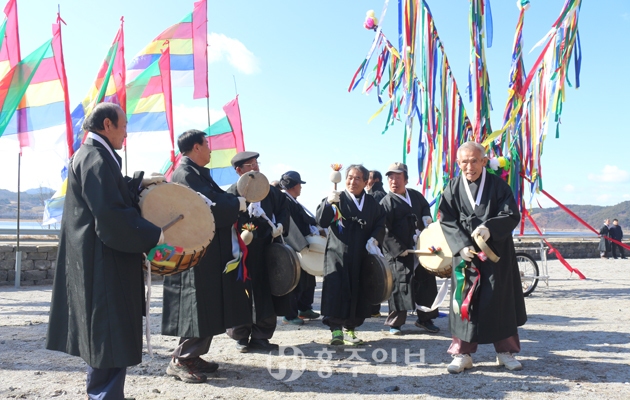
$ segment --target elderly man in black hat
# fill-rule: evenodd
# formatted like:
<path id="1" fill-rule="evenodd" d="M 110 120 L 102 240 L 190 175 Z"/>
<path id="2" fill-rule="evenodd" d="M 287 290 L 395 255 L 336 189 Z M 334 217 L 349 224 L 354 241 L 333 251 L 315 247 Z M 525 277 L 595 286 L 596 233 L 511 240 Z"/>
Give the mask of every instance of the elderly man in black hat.
<path id="1" fill-rule="evenodd" d="M 299 232 L 290 232 L 293 234 L 299 234 L 305 237 L 311 234 L 319 234 L 316 221 L 296 199 L 301 195 L 302 184 L 307 183 L 302 181 L 299 173 L 295 171 L 288 171 L 281 176 L 280 185 L 284 191 L 287 198 L 287 202 L 291 217 Z M 303 325 L 305 319 L 315 319 L 319 318 L 320 314 L 312 310 L 316 282 L 315 277 L 302 269 L 300 276 L 300 280 L 297 286 L 291 294 L 291 306 L 290 313 L 285 316 L 282 321 L 284 324 Z M 308 249 L 297 249 L 295 250 L 308 251 Z"/>
<path id="2" fill-rule="evenodd" d="M 272 297 L 264 256 L 264 248 L 278 237 L 288 232 L 289 222 L 289 212 L 286 202 L 286 196 L 276 187 L 270 186 L 269 194 L 261 201 L 256 203 L 248 203 L 248 213 L 244 213 L 239 217 L 237 231 L 241 232 L 243 224 L 252 223 L 256 228 L 253 232 L 253 239 L 248 246 L 248 255 L 246 259 L 246 264 L 251 281 L 252 303 L 252 314 L 253 324 L 235 326 L 227 331 L 228 335 L 237 342 L 237 349 L 241 352 L 246 352 L 250 350 L 265 351 L 277 350 L 278 346 L 269 342 L 275 331 L 277 315 L 284 315 L 288 310 L 289 300 L 287 296 L 281 297 Z M 248 151 L 244 151 L 236 154 L 232 159 L 231 163 L 239 176 L 251 171 L 259 172 L 259 153 Z M 227 192 L 239 196 L 237 183 L 228 188 Z M 275 222 L 276 229 L 271 228 L 264 216 Z"/>

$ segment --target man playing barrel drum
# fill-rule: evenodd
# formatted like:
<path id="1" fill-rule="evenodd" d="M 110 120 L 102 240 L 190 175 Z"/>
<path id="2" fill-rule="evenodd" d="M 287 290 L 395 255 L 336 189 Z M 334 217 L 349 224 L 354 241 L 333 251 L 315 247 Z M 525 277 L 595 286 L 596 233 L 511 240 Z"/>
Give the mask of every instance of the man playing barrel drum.
<path id="1" fill-rule="evenodd" d="M 478 344 L 493 343 L 497 354 L 497 362 L 510 370 L 520 370 L 523 366 L 512 355 L 521 351 L 517 327 L 523 325 L 527 319 L 518 266 L 511 232 L 519 224 L 520 216 L 511 188 L 500 177 L 485 172 L 487 160 L 483 146 L 474 142 L 467 142 L 458 148 L 457 159 L 461 174 L 449 182 L 444 191 L 439 207 L 441 226 L 447 242 L 453 254 L 453 268 L 449 322 L 450 330 L 453 336 L 448 352 L 454 357 L 447 369 L 451 373 L 459 373 L 473 366 L 471 354 L 476 352 Z M 496 263 L 480 253 L 480 246 L 485 245 L 500 258 Z"/>
<path id="2" fill-rule="evenodd" d="M 211 152 L 204 132 L 192 129 L 181 134 L 178 139 L 178 147 L 182 157 L 172 176 L 172 181 L 186 186 L 203 195 L 213 203 L 211 207 L 215 223 L 215 234 L 199 264 L 181 273 L 164 277 L 164 284 L 162 326 L 162 335 L 180 336 L 179 343 L 171 355 L 172 359 L 167 368 L 166 373 L 188 383 L 201 383 L 207 380 L 207 373 L 216 372 L 218 364 L 204 360 L 201 356 L 208 353 L 213 336 L 223 333 L 232 326 L 251 323 L 246 284 L 237 278 L 237 269 L 224 274 L 225 265 L 234 259 L 239 250 L 233 248 L 237 233 L 233 228 L 240 211 L 246 211 L 245 199 L 225 192 L 215 183 L 206 165 L 210 162 Z"/>
<path id="3" fill-rule="evenodd" d="M 389 315 L 384 325 L 390 326 L 390 333 L 394 335 L 402 335 L 401 327 L 406 322 L 407 310 L 416 310 L 416 304 L 423 306 L 431 306 L 437 294 L 436 280 L 434 275 L 429 274 L 423 267 L 418 266 L 417 257 L 408 251 L 414 249 L 417 238 L 421 231 L 432 222 L 429 204 L 420 192 L 406 188 L 408 181 L 408 169 L 405 164 L 396 162 L 391 165 L 386 173 L 390 191 L 381 202 L 386 215 L 385 223 L 387 227 L 383 247 L 393 274 L 394 286 L 389 302 Z M 414 325 L 428 332 L 434 333 L 439 332 L 439 328 L 433 324 L 432 320 L 438 316 L 438 310 L 427 312 L 417 310 L 418 318 Z"/>
<path id="4" fill-rule="evenodd" d="M 228 335 L 237 342 L 236 347 L 241 352 L 247 352 L 251 350 L 263 351 L 267 352 L 277 350 L 279 346 L 269 342 L 275 331 L 277 323 L 277 315 L 284 315 L 289 311 L 289 296 L 277 297 L 272 296 L 264 255 L 265 246 L 287 231 L 289 226 L 289 211 L 286 204 L 286 196 L 276 187 L 270 185 L 268 194 L 262 201 L 249 204 L 248 211 L 239 217 L 238 226 L 239 233 L 244 224 L 253 224 L 254 228 L 252 242 L 247 246 L 248 254 L 246 263 L 251 280 L 252 303 L 248 313 L 252 316 L 253 322 L 249 324 L 235 325 L 227 331 Z M 250 171 L 259 172 L 259 153 L 248 151 L 236 153 L 231 162 L 240 177 Z M 227 189 L 229 193 L 239 196 L 238 188 L 236 184 Z M 265 216 L 274 222 L 276 228 L 272 229 L 266 220 Z"/>
<path id="5" fill-rule="evenodd" d="M 320 235 L 314 218 L 305 211 L 304 207 L 296 200 L 301 194 L 302 184 L 307 183 L 302 181 L 299 173 L 295 171 L 288 171 L 281 176 L 280 185 L 284 190 L 287 200 L 287 204 L 292 219 L 299 231 L 298 234 L 305 237 L 311 234 Z M 291 294 L 291 312 L 282 319 L 284 324 L 302 325 L 304 319 L 317 319 L 321 315 L 312 309 L 316 284 L 315 276 L 302 269 L 298 285 Z"/>
<path id="6" fill-rule="evenodd" d="M 384 212 L 375 199 L 364 191 L 368 178 L 369 171 L 361 165 L 350 165 L 346 171 L 346 191 L 334 191 L 318 206 L 316 217 L 319 226 L 330 229 L 326 246 L 321 308 L 324 324 L 330 327 L 332 334 L 331 345 L 358 345 L 364 342 L 356 336 L 355 329 L 363 324 L 365 318 L 371 316 L 371 305 L 360 294 L 360 284 L 362 261 L 369 251 L 372 254 L 380 253 L 379 244 L 384 238 Z"/>
<path id="7" fill-rule="evenodd" d="M 142 359 L 142 325 L 144 288 L 142 266 L 143 254 L 164 241 L 161 228 L 141 217 L 138 205 L 138 188 L 150 183 L 164 180 L 164 176 L 141 179 L 139 175 L 130 180 L 121 174 L 121 158 L 113 151 L 121 149 L 126 135 L 127 118 L 124 111 L 117 105 L 110 103 L 97 104 L 82 126 L 88 132 L 85 141 L 69 161 L 65 204 L 52 295 L 46 348 L 82 357 L 88 365 L 87 382 L 87 398 L 92 399 L 123 399 L 127 366 L 139 364 Z"/>

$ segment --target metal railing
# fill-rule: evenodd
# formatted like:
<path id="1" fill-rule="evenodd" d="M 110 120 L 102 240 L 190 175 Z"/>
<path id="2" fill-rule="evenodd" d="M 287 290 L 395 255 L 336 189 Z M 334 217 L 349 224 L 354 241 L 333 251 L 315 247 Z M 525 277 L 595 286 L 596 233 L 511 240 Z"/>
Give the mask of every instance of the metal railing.
<path id="1" fill-rule="evenodd" d="M 20 236 L 45 236 L 50 235 L 59 236 L 61 230 L 57 229 L 26 229 L 20 228 Z M 17 229 L 10 228 L 8 229 L 0 229 L 0 236 L 17 236 Z"/>

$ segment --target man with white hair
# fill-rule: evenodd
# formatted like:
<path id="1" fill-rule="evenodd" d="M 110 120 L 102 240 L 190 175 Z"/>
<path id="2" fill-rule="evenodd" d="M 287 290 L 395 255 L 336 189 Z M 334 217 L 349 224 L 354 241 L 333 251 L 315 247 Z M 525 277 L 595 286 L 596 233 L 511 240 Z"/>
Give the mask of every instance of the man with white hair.
<path id="1" fill-rule="evenodd" d="M 497 362 L 510 370 L 520 370 L 523 366 L 512 355 L 521 351 L 517 327 L 523 325 L 527 319 L 518 266 L 516 259 L 512 233 L 520 220 L 520 215 L 510 187 L 498 176 L 486 173 L 487 160 L 483 146 L 474 142 L 467 142 L 458 148 L 457 162 L 461 172 L 459 176 L 450 181 L 445 189 L 439 206 L 441 226 L 448 244 L 453 254 L 453 271 L 449 322 L 452 339 L 448 352 L 454 357 L 447 369 L 451 373 L 458 373 L 473 367 L 471 354 L 476 352 L 478 344 L 493 343 L 497 354 Z M 482 253 L 479 246 L 485 247 L 487 254 L 491 251 L 501 258 L 494 262 Z"/>

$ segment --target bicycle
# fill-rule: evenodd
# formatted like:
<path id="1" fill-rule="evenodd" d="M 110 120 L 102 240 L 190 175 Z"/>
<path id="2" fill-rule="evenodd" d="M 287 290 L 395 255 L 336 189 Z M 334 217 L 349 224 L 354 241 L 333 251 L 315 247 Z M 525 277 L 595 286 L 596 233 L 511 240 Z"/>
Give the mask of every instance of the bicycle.
<path id="1" fill-rule="evenodd" d="M 526 297 L 530 295 L 536 288 L 540 277 L 538 264 L 536 262 L 529 254 L 525 253 L 517 252 L 516 257 L 518 264 L 523 292 L 523 295 Z"/>

